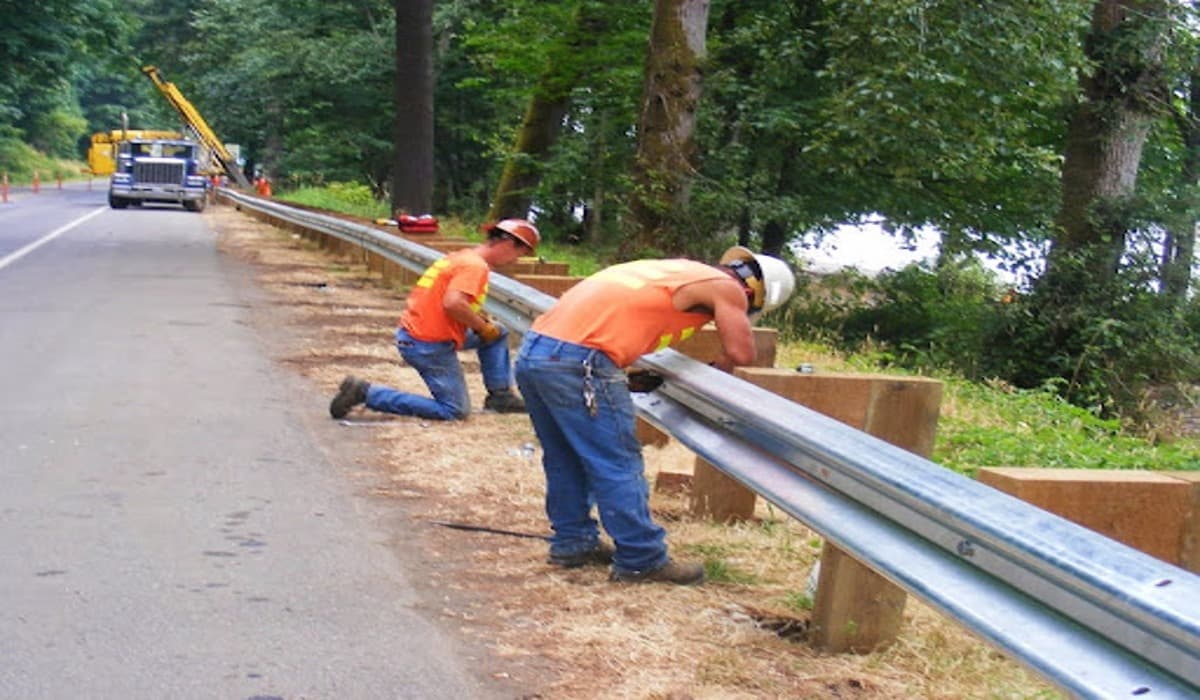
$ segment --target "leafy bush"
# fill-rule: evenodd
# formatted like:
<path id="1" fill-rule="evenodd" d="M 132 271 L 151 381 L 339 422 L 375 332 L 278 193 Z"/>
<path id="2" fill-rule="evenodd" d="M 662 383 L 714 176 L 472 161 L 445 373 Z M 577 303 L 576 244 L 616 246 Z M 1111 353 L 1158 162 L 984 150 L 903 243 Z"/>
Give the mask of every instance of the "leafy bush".
<path id="1" fill-rule="evenodd" d="M 1200 368 L 1195 332 L 1187 314 L 1150 286 L 1145 270 L 1130 265 L 1110 280 L 1095 280 L 1088 267 L 1065 256 L 1058 261 L 1060 274 L 1043 278 L 1033 290 L 1002 309 L 989 332 L 983 351 L 984 372 L 1006 379 L 1021 388 L 1050 388 L 1072 403 L 1106 416 L 1122 415 L 1137 418 L 1138 405 L 1147 390 L 1157 385 L 1194 381 Z"/>
<path id="2" fill-rule="evenodd" d="M 809 274 L 798 274 L 796 291 L 783 308 L 766 317 L 767 322 L 777 326 L 782 339 L 786 341 L 824 342 L 843 349 L 847 344 L 843 340 L 846 321 L 853 312 L 872 299 L 877 293 L 875 280 L 851 268 L 827 275 Z"/>
<path id="3" fill-rule="evenodd" d="M 936 269 L 930 269 L 923 264 L 913 264 L 896 271 L 885 271 L 876 281 L 876 297 L 873 302 L 852 312 L 847 319 L 843 336 L 846 342 L 856 346 L 872 339 L 891 349 L 902 366 L 913 368 L 939 368 L 958 371 L 969 377 L 977 377 L 978 361 L 985 340 L 983 332 L 1001 294 L 1001 290 L 993 275 L 972 258 L 942 264 Z"/>
<path id="4" fill-rule="evenodd" d="M 803 284 L 783 315 L 784 338 L 825 338 L 844 351 L 858 352 L 871 347 L 895 364 L 912 369 L 937 368 L 959 371 L 968 376 L 978 376 L 978 359 L 985 341 L 984 331 L 994 313 L 1002 290 L 992 274 L 972 259 L 944 264 L 935 270 L 918 263 L 871 278 L 854 271 L 844 271 Z"/>
<path id="5" fill-rule="evenodd" d="M 20 131 L 0 126 L 0 173 L 8 174 L 10 183 L 28 183 L 32 180 L 34 172 L 38 173 L 44 182 L 60 177 L 65 178 L 78 177 L 83 165 L 74 161 L 51 159 L 20 140 Z"/>

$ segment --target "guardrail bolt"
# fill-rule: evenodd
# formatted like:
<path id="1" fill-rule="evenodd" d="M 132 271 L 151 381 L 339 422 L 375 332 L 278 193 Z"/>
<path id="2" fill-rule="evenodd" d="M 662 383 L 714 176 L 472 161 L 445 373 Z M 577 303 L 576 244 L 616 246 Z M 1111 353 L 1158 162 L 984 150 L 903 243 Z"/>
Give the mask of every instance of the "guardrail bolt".
<path id="1" fill-rule="evenodd" d="M 976 550 L 973 544 L 968 540 L 962 540 L 956 545 L 956 550 L 958 554 L 964 557 L 970 557 L 974 556 Z"/>

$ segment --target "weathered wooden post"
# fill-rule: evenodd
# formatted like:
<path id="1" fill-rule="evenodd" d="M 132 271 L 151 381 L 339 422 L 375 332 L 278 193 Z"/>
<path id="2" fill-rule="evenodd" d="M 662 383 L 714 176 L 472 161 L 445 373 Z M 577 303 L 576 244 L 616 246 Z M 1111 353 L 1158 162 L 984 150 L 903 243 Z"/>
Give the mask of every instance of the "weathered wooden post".
<path id="1" fill-rule="evenodd" d="M 942 384 L 935 380 L 872 374 L 806 374 L 784 369 L 738 368 L 734 374 L 740 378 L 918 455 L 929 457 L 932 451 L 942 395 Z M 814 645 L 829 651 L 865 653 L 887 645 L 897 637 L 907 596 L 903 590 L 826 541 L 823 549 L 810 638 Z M 737 482 L 712 468 L 698 458 L 692 498 L 693 514 L 708 514 L 724 520 L 750 518 L 754 513 L 755 493 Z"/>
<path id="2" fill-rule="evenodd" d="M 981 482 L 1164 561 L 1200 574 L 1200 473 L 1094 469 L 989 467 L 978 470 L 977 479 Z"/>

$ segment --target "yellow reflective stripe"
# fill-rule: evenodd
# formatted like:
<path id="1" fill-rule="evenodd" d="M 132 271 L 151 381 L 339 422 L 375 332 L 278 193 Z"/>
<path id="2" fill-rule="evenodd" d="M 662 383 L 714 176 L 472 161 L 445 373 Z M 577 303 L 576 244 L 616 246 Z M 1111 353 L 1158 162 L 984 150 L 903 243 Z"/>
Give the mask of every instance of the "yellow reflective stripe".
<path id="1" fill-rule="evenodd" d="M 622 271 L 610 269 L 601 271 L 595 274 L 596 279 L 603 281 L 621 285 L 633 289 L 638 289 L 645 286 L 646 282 L 645 278 L 630 274 L 626 274 Z"/>
<path id="2" fill-rule="evenodd" d="M 664 278 L 671 274 L 684 270 L 687 265 L 682 261 L 656 261 L 653 265 L 646 262 L 634 262 L 617 265 L 595 273 L 594 278 L 634 289 L 638 289 L 645 286 L 647 282 Z"/>
<path id="3" fill-rule="evenodd" d="M 674 340 L 673 334 L 663 334 L 660 338 L 655 351 L 661 350 L 666 348 L 673 344 Z M 692 337 L 698 328 L 693 326 L 683 329 L 680 333 L 679 342 L 685 341 Z"/>
<path id="4" fill-rule="evenodd" d="M 479 312 L 483 307 L 487 298 L 487 293 L 490 283 L 491 282 L 485 284 L 482 292 L 476 301 L 471 304 L 472 311 Z"/>
<path id="5" fill-rule="evenodd" d="M 416 284 L 417 287 L 429 288 L 433 286 L 434 282 L 441 272 L 444 269 L 450 264 L 446 257 L 438 260 L 426 270 Z"/>

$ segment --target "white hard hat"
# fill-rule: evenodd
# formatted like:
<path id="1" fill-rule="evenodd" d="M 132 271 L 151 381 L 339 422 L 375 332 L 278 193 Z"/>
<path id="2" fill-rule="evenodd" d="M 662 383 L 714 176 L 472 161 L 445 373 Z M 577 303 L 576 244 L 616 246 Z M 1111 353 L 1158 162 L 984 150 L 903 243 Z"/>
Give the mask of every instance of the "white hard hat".
<path id="1" fill-rule="evenodd" d="M 795 283 L 794 275 L 786 263 L 778 258 L 762 254 L 757 254 L 742 246 L 734 246 L 725 251 L 718 264 L 732 268 L 753 293 L 749 311 L 752 316 L 775 309 L 785 303 L 794 291 Z"/>

